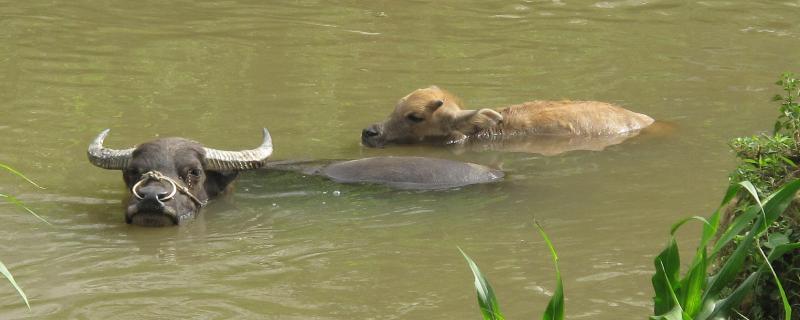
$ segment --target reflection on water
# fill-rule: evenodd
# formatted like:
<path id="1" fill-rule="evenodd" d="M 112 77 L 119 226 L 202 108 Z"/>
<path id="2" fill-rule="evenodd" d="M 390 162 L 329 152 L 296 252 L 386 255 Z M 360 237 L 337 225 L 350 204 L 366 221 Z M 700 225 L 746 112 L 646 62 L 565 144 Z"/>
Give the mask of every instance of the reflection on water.
<path id="1" fill-rule="evenodd" d="M 48 188 L 39 191 L 14 178 L 0 175 L 0 193 L 15 193 L 54 224 L 50 227 L 9 205 L 1 205 L 0 256 L 31 299 L 33 310 L 28 312 L 10 287 L 0 286 L 0 318 L 66 319 L 247 318 L 290 319 L 464 319 L 478 317 L 471 276 L 456 247 L 467 250 L 490 278 L 509 319 L 533 318 L 543 310 L 555 278 L 546 248 L 530 223 L 534 217 L 543 223 L 559 251 L 570 319 L 625 319 L 649 313 L 651 261 L 666 240 L 668 226 L 682 216 L 708 214 L 723 191 L 732 160 L 725 144 L 728 139 L 770 128 L 775 112 L 769 102 L 777 74 L 797 68 L 795 57 L 784 53 L 800 50 L 795 2 L 568 1 L 502 2 L 475 1 L 331 3 L 308 1 L 274 4 L 257 1 L 151 2 L 0 2 L 0 160 L 24 172 Z M 85 159 L 86 145 L 102 128 L 113 128 L 107 144 L 125 147 L 160 136 L 184 136 L 221 149 L 245 148 L 258 141 L 261 127 L 269 128 L 275 143 L 275 159 L 346 159 L 392 155 L 420 155 L 474 162 L 503 169 L 508 175 L 502 183 L 439 191 L 399 191 L 375 185 L 340 185 L 318 177 L 268 170 L 243 174 L 232 197 L 213 202 L 196 222 L 185 227 L 154 230 L 124 225 L 121 202 L 126 193 L 119 173 L 93 168 Z M 382 118 L 401 94 L 432 84 L 447 87 L 475 107 L 509 105 L 520 101 L 573 99 L 611 102 L 676 124 L 676 132 L 663 139 L 634 138 L 599 151 L 573 151 L 549 157 L 514 151 L 458 150 L 413 145 L 371 150 L 359 145 L 360 129 Z"/>

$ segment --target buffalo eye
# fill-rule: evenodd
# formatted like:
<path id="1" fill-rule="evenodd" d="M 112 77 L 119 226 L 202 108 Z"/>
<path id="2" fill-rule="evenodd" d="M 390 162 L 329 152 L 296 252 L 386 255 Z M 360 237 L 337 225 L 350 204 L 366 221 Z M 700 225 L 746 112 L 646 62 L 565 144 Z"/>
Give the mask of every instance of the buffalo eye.
<path id="1" fill-rule="evenodd" d="M 188 171 L 187 177 L 190 178 L 196 178 L 201 176 L 202 172 L 201 170 L 197 168 L 193 168 Z"/>
<path id="2" fill-rule="evenodd" d="M 417 115 L 413 113 L 409 114 L 405 117 L 411 122 L 414 123 L 419 123 L 425 120 L 424 119 L 424 118 Z"/>

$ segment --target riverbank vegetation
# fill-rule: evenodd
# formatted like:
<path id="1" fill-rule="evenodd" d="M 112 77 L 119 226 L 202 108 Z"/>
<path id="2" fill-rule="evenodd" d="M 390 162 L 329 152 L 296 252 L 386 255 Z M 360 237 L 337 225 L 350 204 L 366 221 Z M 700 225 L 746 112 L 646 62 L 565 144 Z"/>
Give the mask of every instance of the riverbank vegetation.
<path id="1" fill-rule="evenodd" d="M 784 74 L 777 83 L 785 93 L 774 98 L 779 104 L 779 115 L 772 133 L 734 139 L 729 145 L 740 162 L 730 177 L 731 184 L 719 208 L 707 219 L 700 217 L 687 218 L 673 226 L 669 244 L 655 260 L 656 273 L 652 280 L 655 293 L 653 319 L 800 319 L 797 311 L 800 307 L 800 230 L 798 223 L 797 193 L 800 188 L 800 173 L 797 164 L 800 159 L 800 106 L 798 102 L 800 81 L 792 74 Z M 687 271 L 681 277 L 679 253 L 673 233 L 691 219 L 704 223 L 700 243 Z M 717 239 L 711 246 L 712 237 Z"/>
<path id="2" fill-rule="evenodd" d="M 762 196 L 773 192 L 790 181 L 800 178 L 800 103 L 800 80 L 792 73 L 783 74 L 776 84 L 781 87 L 783 93 L 775 96 L 774 101 L 778 103 L 779 114 L 772 133 L 734 139 L 730 145 L 740 162 L 731 176 L 731 182 L 752 181 L 756 192 Z M 781 290 L 781 284 L 762 277 L 755 281 L 753 291 L 746 299 L 741 307 L 742 319 L 790 319 L 795 320 L 800 319 L 800 255 L 800 249 L 796 248 L 789 253 L 776 258 L 772 265 L 786 292 L 786 296 L 778 294 Z M 766 231 L 760 238 L 760 249 L 773 250 L 783 244 L 800 242 L 800 201 L 796 196 L 786 212 L 765 227 Z M 726 213 L 726 219 L 731 228 L 736 225 L 736 220 L 749 215 L 759 205 L 753 198 L 740 198 L 735 205 L 730 206 Z M 764 259 L 760 255 L 750 254 L 737 280 L 746 281 L 745 275 L 758 269 L 760 264 Z M 787 316 L 775 305 L 788 303 L 795 312 L 791 318 Z"/>

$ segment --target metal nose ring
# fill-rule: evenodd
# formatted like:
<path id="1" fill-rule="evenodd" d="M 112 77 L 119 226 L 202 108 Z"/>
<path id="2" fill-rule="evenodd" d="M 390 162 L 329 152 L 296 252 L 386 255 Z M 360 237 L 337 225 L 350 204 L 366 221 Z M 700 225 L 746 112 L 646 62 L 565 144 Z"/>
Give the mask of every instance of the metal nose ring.
<path id="1" fill-rule="evenodd" d="M 167 183 L 168 181 L 172 187 L 172 191 L 167 195 L 163 197 L 159 197 L 160 202 L 161 201 L 165 201 L 169 200 L 173 198 L 177 191 L 177 187 L 175 183 L 171 179 L 167 179 Z"/>
<path id="2" fill-rule="evenodd" d="M 175 183 L 170 179 L 163 179 L 165 180 L 172 186 L 172 190 L 171 191 L 168 195 L 164 196 L 160 196 L 159 195 L 158 200 L 162 201 L 166 201 L 172 199 L 176 193 L 177 191 L 177 187 Z M 142 183 L 148 180 L 150 180 L 145 178 L 140 180 L 133 186 L 131 191 L 136 198 L 140 199 L 140 200 L 145 198 L 139 194 L 137 190 L 138 190 Z M 163 182 L 160 179 L 159 182 Z"/>

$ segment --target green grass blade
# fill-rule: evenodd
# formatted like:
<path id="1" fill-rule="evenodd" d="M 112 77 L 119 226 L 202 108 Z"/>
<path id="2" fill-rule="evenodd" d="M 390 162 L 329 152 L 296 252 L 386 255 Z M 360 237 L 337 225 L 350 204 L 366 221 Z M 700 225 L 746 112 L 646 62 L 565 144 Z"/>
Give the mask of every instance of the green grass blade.
<path id="1" fill-rule="evenodd" d="M 739 184 L 731 184 L 727 189 L 722 201 L 705 225 L 703 229 L 703 235 L 699 247 L 706 247 L 713 237 L 717 235 L 721 212 L 738 194 L 742 186 Z M 712 250 L 712 253 L 710 259 L 713 260 L 715 255 L 716 250 Z M 720 245 L 720 248 L 725 244 L 721 245 L 719 240 L 715 245 Z"/>
<path id="2" fill-rule="evenodd" d="M 800 188 L 800 180 L 795 180 L 785 185 L 770 196 L 767 199 L 763 204 L 763 209 L 764 215 L 758 218 L 751 229 L 738 244 L 737 247 L 716 275 L 712 277 L 703 300 L 716 300 L 720 291 L 731 282 L 742 267 L 745 260 L 751 249 L 756 238 L 760 236 L 762 232 L 766 230 L 765 226 L 772 224 L 787 208 L 794 198 L 794 196 Z"/>
<path id="3" fill-rule="evenodd" d="M 470 268 L 474 276 L 474 283 L 477 293 L 478 301 L 484 320 L 503 320 L 505 319 L 501 312 L 492 288 L 489 283 L 476 264 L 461 248 L 458 248 L 461 253 L 467 261 Z"/>
<path id="4" fill-rule="evenodd" d="M 767 224 L 766 214 L 763 206 L 757 191 L 750 181 L 743 181 L 739 183 L 741 185 L 749 192 L 751 196 L 755 201 L 760 209 L 762 214 L 764 217 L 763 222 L 766 224 L 762 227 L 765 231 L 767 227 L 766 222 Z"/>
<path id="5" fill-rule="evenodd" d="M 4 194 L 0 194 L 0 198 L 4 198 L 7 202 L 11 203 L 25 210 L 40 220 L 49 225 L 52 225 L 45 219 L 29 208 L 23 203 L 19 200 L 13 196 Z"/>
<path id="6" fill-rule="evenodd" d="M 716 242 L 710 254 L 710 259 L 715 259 L 722 249 L 729 243 L 747 227 L 749 226 L 753 219 L 757 216 L 760 211 L 758 207 L 753 206 L 746 210 L 735 219 L 719 238 Z"/>
<path id="7" fill-rule="evenodd" d="M 766 226 L 770 225 L 786 210 L 793 200 L 795 195 L 800 189 L 800 179 L 791 182 L 783 186 L 769 197 L 764 203 L 765 220 L 759 232 L 765 231 Z"/>
<path id="8" fill-rule="evenodd" d="M 781 297 L 784 309 L 784 315 L 785 313 L 784 319 L 791 319 L 791 308 L 785 291 L 780 280 L 771 264 L 769 259 L 761 248 L 760 243 L 757 243 L 757 247 L 758 251 L 765 261 L 764 265 L 765 264 L 768 268 L 771 273 L 776 284 L 778 288 L 779 293 Z"/>
<path id="9" fill-rule="evenodd" d="M 20 172 L 4 164 L 0 163 L 0 168 L 4 169 L 9 172 L 25 180 L 36 187 L 41 189 L 45 189 L 45 188 L 35 183 L 35 182 L 28 178 Z"/>
<path id="10" fill-rule="evenodd" d="M 670 235 L 674 235 L 681 226 L 690 221 L 693 220 L 699 221 L 703 223 L 707 226 L 711 224 L 704 218 L 699 216 L 693 216 L 691 217 L 685 218 L 676 223 L 672 226 L 670 231 Z"/>
<path id="11" fill-rule="evenodd" d="M 709 312 L 705 312 L 698 315 L 697 319 L 709 319 L 718 320 L 727 319 L 731 312 L 731 311 L 740 306 L 741 302 L 750 292 L 754 284 L 758 277 L 758 272 L 753 272 L 730 294 L 726 298 L 715 301 L 710 301 L 710 304 L 714 306 Z"/>
<path id="12" fill-rule="evenodd" d="M 723 265 L 715 275 L 709 281 L 708 288 L 703 297 L 703 301 L 715 300 L 719 299 L 719 295 L 722 290 L 733 281 L 741 270 L 754 242 L 756 233 L 751 231 L 738 243 L 736 248 L 732 254 L 727 259 Z M 761 217 L 755 221 L 760 224 L 763 219 Z M 755 225 L 754 229 L 758 227 Z"/>
<path id="13" fill-rule="evenodd" d="M 729 186 L 721 203 L 718 208 L 721 208 L 725 206 L 731 201 L 732 201 L 739 192 L 741 188 L 741 186 L 737 184 L 734 184 Z"/>
<path id="14" fill-rule="evenodd" d="M 748 295 L 759 276 L 766 270 L 766 265 L 761 265 L 758 270 L 752 273 L 727 297 L 714 302 L 714 308 L 707 314 L 702 314 L 703 317 L 697 317 L 700 319 L 726 319 L 732 310 L 740 305 L 742 300 Z M 792 243 L 777 246 L 771 251 L 767 258 L 767 263 L 771 263 L 776 259 L 793 250 L 800 249 L 800 243 Z"/>
<path id="15" fill-rule="evenodd" d="M 0 274 L 1 274 L 7 278 L 8 280 L 17 291 L 18 293 L 22 298 L 30 311 L 31 310 L 29 302 L 27 297 L 21 288 L 20 288 L 11 274 L 4 264 L 0 261 Z"/>
<path id="16" fill-rule="evenodd" d="M 557 253 L 551 241 L 540 224 L 534 220 L 534 223 L 538 229 L 539 232 L 545 241 L 550 251 L 555 268 L 557 285 L 555 290 L 542 317 L 543 320 L 564 320 L 564 302 L 563 283 L 558 264 L 558 258 Z"/>
<path id="17" fill-rule="evenodd" d="M 655 294 L 653 298 L 654 302 L 654 315 L 660 315 L 665 314 L 669 312 L 679 305 L 677 298 L 674 298 L 675 294 L 674 289 L 678 284 L 680 261 L 678 246 L 673 236 L 667 246 L 654 260 L 654 265 L 656 272 L 652 278 L 652 283 Z"/>
<path id="18" fill-rule="evenodd" d="M 763 206 L 762 204 L 756 188 L 755 187 L 750 181 L 743 181 L 738 184 L 742 186 L 751 194 L 751 196 L 756 202 L 763 212 Z"/>

